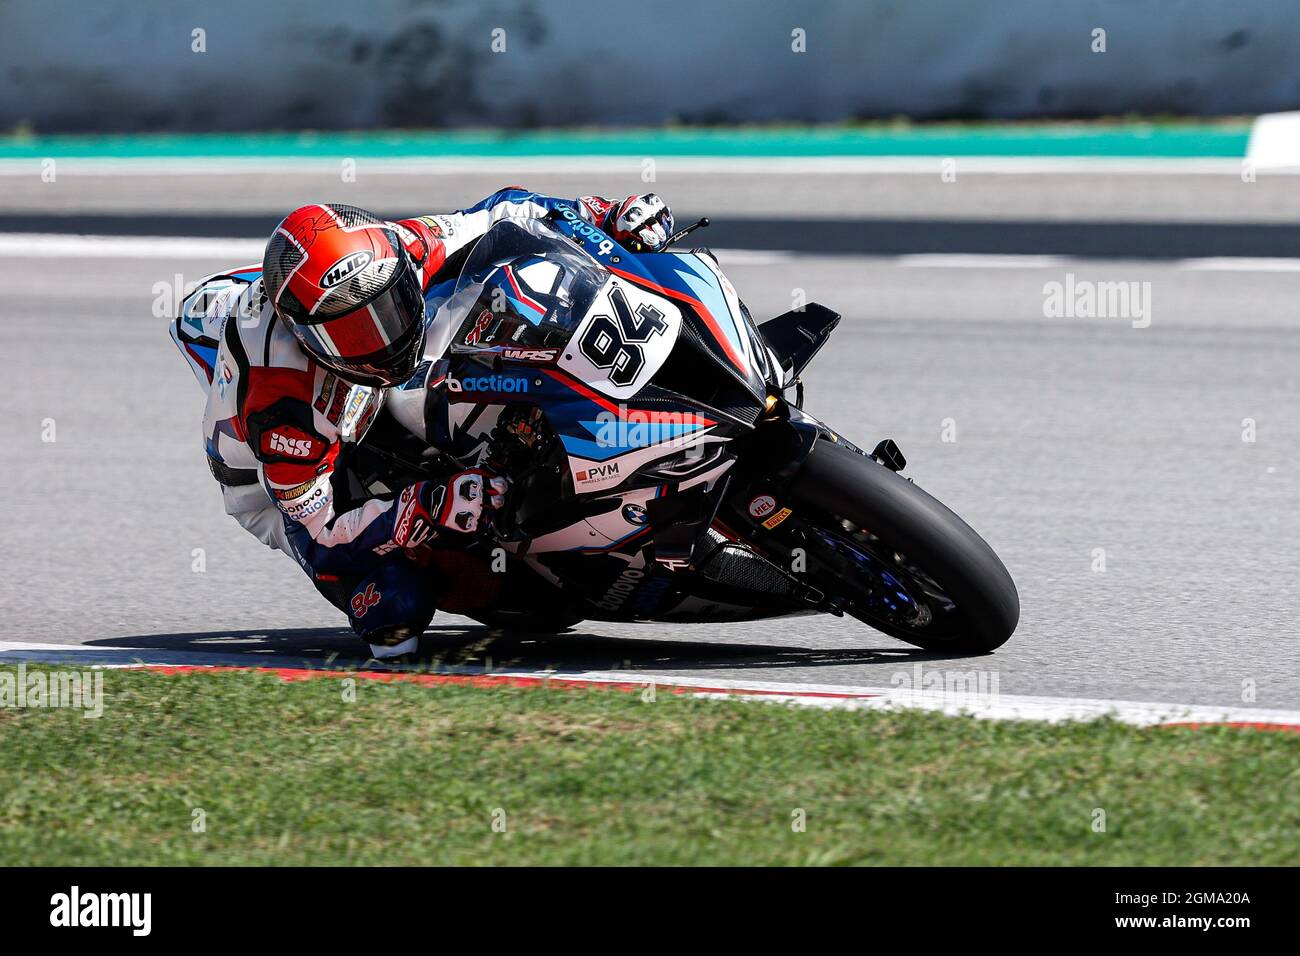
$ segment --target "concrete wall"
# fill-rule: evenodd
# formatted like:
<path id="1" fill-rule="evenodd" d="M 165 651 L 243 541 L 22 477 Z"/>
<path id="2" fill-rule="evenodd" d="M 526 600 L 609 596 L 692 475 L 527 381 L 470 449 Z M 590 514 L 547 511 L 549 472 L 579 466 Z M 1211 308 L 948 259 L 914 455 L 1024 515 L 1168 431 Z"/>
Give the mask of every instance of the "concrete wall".
<path id="1" fill-rule="evenodd" d="M 42 132 L 413 126 L 510 126 L 752 121 L 823 121 L 904 114 L 920 117 L 1026 117 L 1141 113 L 1220 114 L 1260 112 L 1300 107 L 1300 4 L 1295 0 L 965 0 L 641 0 L 355 0 L 302 5 L 255 0 L 0 0 L 0 129 L 27 122 Z M 1105 28 L 1107 52 L 1092 53 L 1092 30 Z M 792 29 L 805 30 L 806 53 L 792 53 Z M 206 52 L 192 52 L 194 29 L 205 30 Z M 492 52 L 493 30 L 504 29 L 505 52 Z"/>

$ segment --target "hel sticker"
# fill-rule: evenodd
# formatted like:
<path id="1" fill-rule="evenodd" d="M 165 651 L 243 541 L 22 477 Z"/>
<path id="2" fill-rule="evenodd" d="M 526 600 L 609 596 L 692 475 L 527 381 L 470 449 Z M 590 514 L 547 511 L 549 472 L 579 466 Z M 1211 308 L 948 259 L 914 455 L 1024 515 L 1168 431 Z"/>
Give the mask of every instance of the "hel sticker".
<path id="1" fill-rule="evenodd" d="M 761 518 L 771 513 L 776 507 L 775 499 L 769 495 L 763 494 L 755 497 L 751 500 L 748 506 L 748 512 L 752 518 Z"/>
<path id="2" fill-rule="evenodd" d="M 788 518 L 792 514 L 792 510 L 788 507 L 784 507 L 766 520 L 762 522 L 764 528 L 770 530 L 776 527 Z"/>

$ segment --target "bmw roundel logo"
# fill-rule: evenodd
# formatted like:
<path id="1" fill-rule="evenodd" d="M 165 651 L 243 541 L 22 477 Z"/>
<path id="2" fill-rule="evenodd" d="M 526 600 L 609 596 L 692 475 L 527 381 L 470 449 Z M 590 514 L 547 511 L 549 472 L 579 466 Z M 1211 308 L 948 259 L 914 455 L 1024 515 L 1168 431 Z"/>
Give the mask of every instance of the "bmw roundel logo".
<path id="1" fill-rule="evenodd" d="M 623 506 L 622 511 L 622 515 L 627 522 L 640 525 L 645 524 L 648 520 L 648 515 L 645 508 L 639 505 L 630 503 Z"/>

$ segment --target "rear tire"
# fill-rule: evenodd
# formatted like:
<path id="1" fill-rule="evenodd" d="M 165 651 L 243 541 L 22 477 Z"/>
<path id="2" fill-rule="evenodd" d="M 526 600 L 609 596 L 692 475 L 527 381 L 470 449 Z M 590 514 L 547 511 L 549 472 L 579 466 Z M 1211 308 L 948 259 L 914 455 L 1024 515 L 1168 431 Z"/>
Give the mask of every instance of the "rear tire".
<path id="1" fill-rule="evenodd" d="M 818 440 L 791 486 L 791 494 L 805 519 L 885 565 L 901 579 L 905 573 L 920 571 L 919 579 L 934 583 L 951 604 L 943 601 L 944 613 L 931 613 L 928 623 L 902 624 L 866 612 L 863 602 L 846 610 L 877 629 L 930 651 L 990 652 L 1008 641 L 1019 620 L 1019 597 L 1008 571 L 987 543 L 957 515 L 912 482 L 862 454 L 829 440 Z M 842 577 L 814 582 L 819 588 L 853 601 L 853 580 Z M 844 522 L 870 534 L 854 533 L 844 528 Z M 821 515 L 825 522 L 819 523 L 810 515 Z"/>

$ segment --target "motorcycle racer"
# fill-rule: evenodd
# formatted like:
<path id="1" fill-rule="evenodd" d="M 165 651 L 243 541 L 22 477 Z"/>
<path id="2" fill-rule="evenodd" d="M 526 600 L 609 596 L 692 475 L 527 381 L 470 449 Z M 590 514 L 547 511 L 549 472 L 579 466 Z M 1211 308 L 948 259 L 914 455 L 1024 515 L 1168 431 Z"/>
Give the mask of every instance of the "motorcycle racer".
<path id="1" fill-rule="evenodd" d="M 590 195 L 570 202 L 508 186 L 473 206 L 455 213 L 388 221 L 351 205 L 317 204 L 296 209 L 274 230 L 262 264 L 208 277 L 184 299 L 172 335 L 195 370 L 210 385 L 203 427 L 208 464 L 222 487 L 227 513 L 268 546 L 290 553 L 331 603 L 346 613 L 354 632 L 369 644 L 373 657 L 388 658 L 413 652 L 435 609 L 426 549 L 463 547 L 476 534 L 486 509 L 502 506 L 505 480 L 474 468 L 440 481 L 419 481 L 389 496 L 356 498 L 346 493 L 346 476 L 339 471 L 340 451 L 363 438 L 390 389 L 408 380 L 426 355 L 426 300 L 437 285 L 456 278 L 450 258 L 507 217 L 541 217 L 566 204 L 631 251 L 660 248 L 674 229 L 671 211 L 655 193 L 631 196 L 619 203 Z"/>

